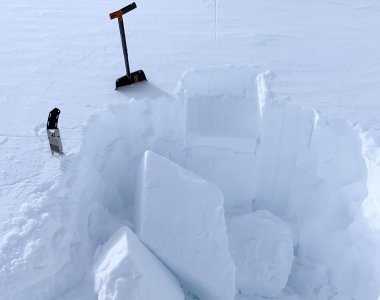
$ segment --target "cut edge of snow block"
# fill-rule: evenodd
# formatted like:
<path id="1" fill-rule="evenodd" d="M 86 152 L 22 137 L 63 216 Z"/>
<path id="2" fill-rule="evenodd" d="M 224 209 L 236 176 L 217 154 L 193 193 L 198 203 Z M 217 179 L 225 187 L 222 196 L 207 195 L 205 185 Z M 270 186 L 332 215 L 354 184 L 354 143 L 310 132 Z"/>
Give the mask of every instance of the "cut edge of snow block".
<path id="1" fill-rule="evenodd" d="M 159 299 L 184 300 L 183 292 L 176 278 L 170 272 L 141 242 L 138 238 L 128 227 L 124 226 L 114 233 L 108 241 L 97 249 L 96 258 L 93 269 L 96 292 L 99 300 L 120 300 L 124 299 L 133 300 L 154 300 Z"/>
<path id="2" fill-rule="evenodd" d="M 180 281 L 182 286 L 201 299 L 214 300 L 233 300 L 235 293 L 235 267 L 229 252 L 226 226 L 224 216 L 223 195 L 216 187 L 200 177 L 169 160 L 150 151 L 146 151 L 141 162 L 138 178 L 135 208 L 135 220 L 136 232 L 144 243 L 167 265 Z"/>

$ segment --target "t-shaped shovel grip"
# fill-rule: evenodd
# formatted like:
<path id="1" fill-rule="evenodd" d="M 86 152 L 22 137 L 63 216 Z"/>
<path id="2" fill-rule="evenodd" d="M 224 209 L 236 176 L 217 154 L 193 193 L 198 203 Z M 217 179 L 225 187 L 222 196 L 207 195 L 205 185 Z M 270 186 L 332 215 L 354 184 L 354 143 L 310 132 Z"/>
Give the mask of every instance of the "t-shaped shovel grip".
<path id="1" fill-rule="evenodd" d="M 137 7 L 136 3 L 134 2 L 121 9 L 110 14 L 110 18 L 111 20 L 115 18 L 122 19 L 122 16 L 127 13 L 131 11 Z"/>

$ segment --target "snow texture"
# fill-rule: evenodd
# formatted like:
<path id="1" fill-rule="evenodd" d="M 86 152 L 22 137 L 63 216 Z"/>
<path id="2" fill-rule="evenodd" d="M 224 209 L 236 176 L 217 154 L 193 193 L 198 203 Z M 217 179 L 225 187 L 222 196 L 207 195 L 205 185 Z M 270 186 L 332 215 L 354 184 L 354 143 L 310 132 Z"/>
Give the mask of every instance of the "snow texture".
<path id="1" fill-rule="evenodd" d="M 115 233 L 111 237 L 105 244 L 99 247 L 96 254 L 97 258 L 94 264 L 94 283 L 98 296 L 98 300 L 121 300 L 125 299 L 134 300 L 153 300 L 157 299 L 178 300 L 184 299 L 183 293 L 178 282 L 165 266 L 143 245 L 135 234 L 127 227 L 122 227 Z"/>
<path id="2" fill-rule="evenodd" d="M 160 156 L 148 150 L 144 155 L 140 168 L 138 184 L 138 194 L 136 198 L 136 217 L 135 221 L 137 233 L 141 239 L 174 273 L 188 290 L 201 299 L 218 300 L 225 300 L 234 299 L 235 291 L 235 268 L 229 253 L 223 205 L 223 194 L 215 187 L 191 172 Z"/>
<path id="3" fill-rule="evenodd" d="M 292 268 L 294 255 L 293 252 L 293 239 L 291 230 L 287 224 L 267 211 L 256 211 L 258 212 L 233 217 L 227 222 L 228 228 L 230 250 L 236 266 L 236 277 L 237 287 L 242 295 L 249 297 L 253 297 L 257 295 L 268 297 L 276 297 L 282 292 L 286 285 Z"/>

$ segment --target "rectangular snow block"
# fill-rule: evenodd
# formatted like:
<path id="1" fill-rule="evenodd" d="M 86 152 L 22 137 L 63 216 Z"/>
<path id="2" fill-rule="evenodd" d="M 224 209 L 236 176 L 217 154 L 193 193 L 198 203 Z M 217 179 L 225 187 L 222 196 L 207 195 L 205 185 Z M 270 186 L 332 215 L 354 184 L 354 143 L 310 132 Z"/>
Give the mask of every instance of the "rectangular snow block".
<path id="1" fill-rule="evenodd" d="M 235 268 L 229 252 L 223 205 L 223 194 L 214 186 L 203 179 L 167 159 L 147 150 L 144 155 L 138 177 L 138 193 L 136 197 L 136 212 L 135 216 L 136 230 L 141 239 L 174 273 L 184 287 L 201 299 L 210 300 L 233 300 L 235 293 Z"/>
<path id="2" fill-rule="evenodd" d="M 96 261 L 94 265 L 94 275 L 95 287 L 99 300 L 155 300 L 159 299 L 176 300 L 183 300 L 184 296 L 178 282 L 165 266 L 146 248 L 128 227 L 122 227 L 102 246 L 98 253 Z"/>

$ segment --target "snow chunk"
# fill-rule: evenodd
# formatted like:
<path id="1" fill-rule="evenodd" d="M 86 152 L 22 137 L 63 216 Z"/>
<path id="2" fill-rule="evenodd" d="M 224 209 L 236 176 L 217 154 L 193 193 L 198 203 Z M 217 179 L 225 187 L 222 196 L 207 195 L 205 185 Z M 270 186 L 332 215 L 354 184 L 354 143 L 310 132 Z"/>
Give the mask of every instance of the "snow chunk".
<path id="1" fill-rule="evenodd" d="M 94 267 L 95 287 L 98 294 L 98 299 L 103 300 L 118 300 L 125 299 L 134 300 L 164 299 L 171 300 L 184 299 L 184 295 L 177 281 L 174 277 L 166 268 L 139 240 L 128 227 L 122 227 L 116 232 L 102 248 Z"/>
<path id="2" fill-rule="evenodd" d="M 230 300 L 234 298 L 235 290 L 234 266 L 228 250 L 228 241 L 224 216 L 223 195 L 217 188 L 189 171 L 162 157 L 152 152 L 146 151 L 140 169 L 137 195 L 136 200 L 136 230 L 142 240 L 177 276 L 186 288 L 201 299 L 214 300 Z"/>
<path id="3" fill-rule="evenodd" d="M 292 234 L 287 224 L 267 211 L 257 211 L 255 213 L 234 217 L 228 221 L 228 225 L 230 249 L 236 266 L 236 273 L 237 287 L 241 290 L 242 294 L 251 298 L 257 294 L 267 297 L 273 297 L 278 296 L 285 287 L 293 264 L 293 243 Z"/>

